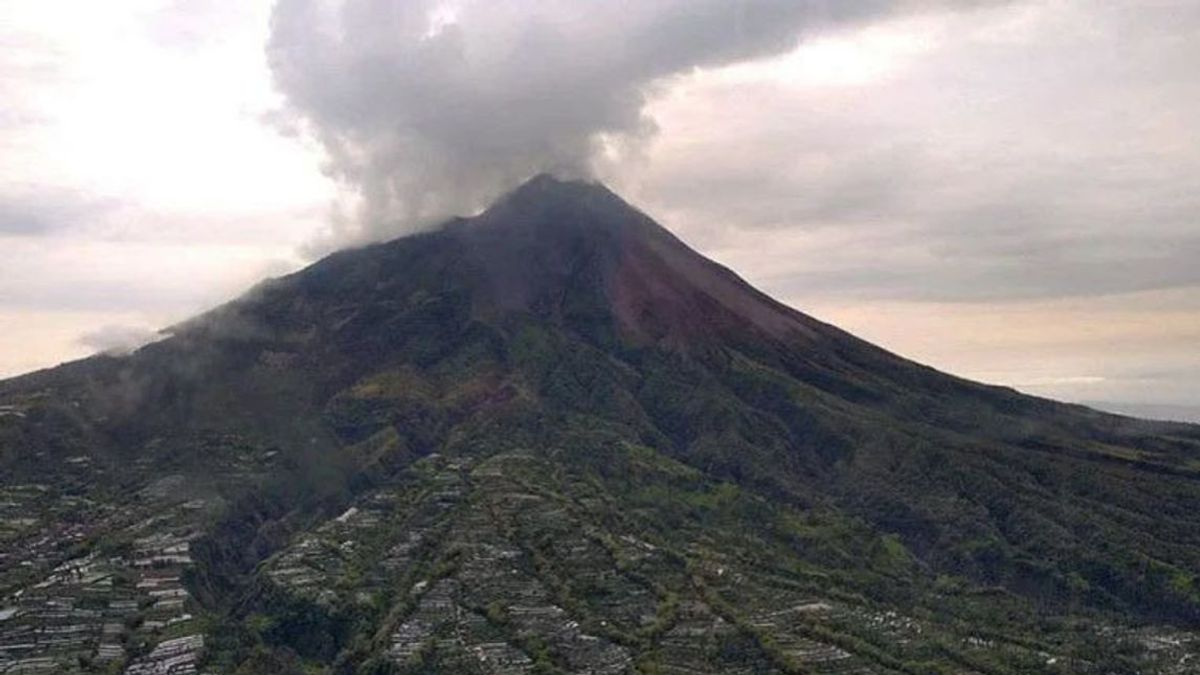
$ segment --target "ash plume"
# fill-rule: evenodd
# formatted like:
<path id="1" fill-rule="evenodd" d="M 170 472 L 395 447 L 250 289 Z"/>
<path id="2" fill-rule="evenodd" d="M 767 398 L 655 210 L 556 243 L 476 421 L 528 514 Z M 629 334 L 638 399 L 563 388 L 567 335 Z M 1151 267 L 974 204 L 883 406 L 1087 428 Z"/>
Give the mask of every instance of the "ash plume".
<path id="1" fill-rule="evenodd" d="M 272 16 L 268 55 L 273 77 L 286 102 L 273 120 L 287 131 L 312 134 L 328 155 L 325 170 L 351 194 L 352 209 L 334 214 L 332 246 L 383 238 L 453 213 L 468 213 L 535 172 L 549 171 L 565 177 L 588 177 L 601 162 L 635 149 L 656 127 L 643 110 L 649 89 L 676 74 L 787 52 L 806 34 L 948 3 L 895 0 L 654 0 L 645 2 L 470 0 L 277 0 Z"/>

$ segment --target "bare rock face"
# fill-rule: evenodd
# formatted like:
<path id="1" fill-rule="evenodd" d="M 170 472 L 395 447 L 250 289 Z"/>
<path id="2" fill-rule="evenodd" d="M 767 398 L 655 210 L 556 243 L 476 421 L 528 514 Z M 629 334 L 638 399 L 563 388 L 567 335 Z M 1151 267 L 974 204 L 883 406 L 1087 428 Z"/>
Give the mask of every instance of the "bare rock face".
<path id="1" fill-rule="evenodd" d="M 1035 673 L 1186 672 L 1200 645 L 1200 428 L 1113 416 L 955 378 L 889 353 L 773 300 L 698 253 L 602 185 L 538 176 L 473 218 L 454 219 L 435 231 L 336 254 L 173 328 L 166 337 L 125 356 L 103 355 L 0 383 L 0 672 L 422 673 Z"/>
<path id="2" fill-rule="evenodd" d="M 455 229 L 486 273 L 487 285 L 496 303 L 505 310 L 539 310 L 564 317 L 564 299 L 586 294 L 611 317 L 623 338 L 643 343 L 667 343 L 682 349 L 694 342 L 710 343 L 734 331 L 753 331 L 763 337 L 785 340 L 817 336 L 818 323 L 758 292 L 728 270 L 699 255 L 662 227 L 600 184 L 559 181 L 545 174 L 536 177 L 477 218 Z"/>

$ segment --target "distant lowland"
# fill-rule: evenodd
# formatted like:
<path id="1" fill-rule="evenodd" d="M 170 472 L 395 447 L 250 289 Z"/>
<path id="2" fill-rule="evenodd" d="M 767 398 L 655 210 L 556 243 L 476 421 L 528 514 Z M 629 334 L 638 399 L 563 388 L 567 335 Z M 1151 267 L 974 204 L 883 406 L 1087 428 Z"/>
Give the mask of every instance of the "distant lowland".
<path id="1" fill-rule="evenodd" d="M 1084 401 L 1083 404 L 1100 410 L 1142 418 L 1193 423 L 1200 424 L 1200 405 L 1193 406 L 1183 405 L 1136 403 L 1130 403 L 1103 401 Z"/>

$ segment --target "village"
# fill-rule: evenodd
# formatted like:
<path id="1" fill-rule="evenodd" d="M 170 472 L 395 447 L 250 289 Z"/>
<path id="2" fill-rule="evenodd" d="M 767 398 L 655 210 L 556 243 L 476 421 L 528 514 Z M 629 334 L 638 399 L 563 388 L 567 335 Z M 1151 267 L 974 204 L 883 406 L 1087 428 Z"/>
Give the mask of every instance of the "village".
<path id="1" fill-rule="evenodd" d="M 1059 656 L 966 634 L 951 638 L 945 628 L 887 609 L 793 588 L 712 549 L 695 549 L 682 557 L 642 538 L 637 532 L 607 532 L 590 519 L 588 499 L 567 500 L 538 483 L 536 459 L 519 454 L 493 456 L 483 461 L 434 455 L 415 464 L 410 479 L 363 496 L 338 516 L 298 538 L 266 564 L 265 573 L 280 589 L 333 611 L 346 602 L 344 589 L 353 588 L 360 602 L 384 596 L 403 611 L 388 614 L 386 655 L 404 672 L 433 668 L 445 672 L 520 674 L 533 672 L 539 663 L 570 673 L 602 675 L 651 670 L 679 675 L 705 673 L 811 672 L 832 675 L 866 675 L 895 669 L 873 644 L 888 645 L 896 654 L 919 649 L 928 635 L 939 633 L 965 655 L 1005 653 L 1011 659 L 1053 667 Z M 1188 664 L 1195 635 L 1157 635 L 1137 638 L 1155 646 L 1164 663 Z M 1156 672 L 1187 673 L 1186 664 Z M 705 561 L 689 564 L 687 554 Z M 964 668 L 961 675 L 983 672 Z"/>
<path id="2" fill-rule="evenodd" d="M 284 589 L 319 604 L 334 602 L 333 592 L 350 576 L 360 580 L 359 591 L 369 595 L 389 586 L 409 589 L 405 595 L 411 608 L 391 629 L 388 655 L 402 668 L 432 664 L 458 672 L 529 673 L 539 658 L 569 673 L 612 674 L 631 672 L 639 665 L 627 645 L 653 643 L 656 668 L 665 673 L 725 673 L 784 672 L 780 665 L 743 637 L 751 629 L 771 634 L 782 658 L 818 673 L 854 674 L 879 672 L 837 646 L 804 637 L 792 619 L 852 611 L 822 599 L 765 593 L 749 604 L 763 608 L 742 627 L 726 619 L 699 595 L 684 597 L 643 581 L 651 576 L 689 585 L 689 570 L 665 551 L 628 533 L 615 538 L 579 522 L 569 506 L 511 478 L 520 474 L 525 457 L 495 457 L 482 464 L 434 457 L 424 460 L 419 483 L 371 495 L 277 555 L 266 568 L 270 579 Z M 570 588 L 571 579 L 587 579 L 587 587 Z M 737 583 L 738 594 L 756 587 L 750 583 Z M 905 623 L 903 617 L 880 617 L 881 622 Z M 726 662 L 722 664 L 721 645 L 727 645 Z"/>
<path id="3" fill-rule="evenodd" d="M 183 580 L 192 562 L 189 545 L 198 533 L 190 524 L 198 504 L 183 504 L 167 512 L 151 515 L 151 509 L 107 508 L 96 502 L 81 511 L 63 512 L 73 500 L 59 499 L 61 508 L 46 507 L 48 488 L 38 485 L 18 485 L 1 488 L 0 510 L 8 539 L 0 553 L 0 659 L 0 673 L 125 673 L 151 675 L 194 673 L 203 648 L 203 639 L 192 599 Z M 18 514 L 41 514 L 41 518 L 13 517 Z"/>
<path id="4" fill-rule="evenodd" d="M 993 655 L 1070 673 L 1063 656 L 964 632 L 880 606 L 825 593 L 726 553 L 719 543 L 696 538 L 683 546 L 606 509 L 604 499 L 588 481 L 564 475 L 547 484 L 539 457 L 508 452 L 481 459 L 433 454 L 420 460 L 394 480 L 364 493 L 316 526 L 298 532 L 259 567 L 258 579 L 274 604 L 257 608 L 267 625 L 287 625 L 277 611 L 310 611 L 335 623 L 347 617 L 371 616 L 383 657 L 402 673 L 425 671 L 520 675 L 546 669 L 585 675 L 652 672 L 676 675 L 810 672 L 831 675 L 860 675 L 894 671 L 897 654 L 919 658 L 930 634 L 969 660 Z M 99 498 L 30 482 L 0 487 L 0 673 L 95 673 L 139 675 L 218 675 L 208 616 L 189 586 L 195 566 L 193 543 L 203 535 L 213 504 L 190 496 L 177 476 L 158 476 L 123 500 Z M 1179 675 L 1190 672 L 1199 641 L 1194 633 L 1146 629 L 1113 633 L 1111 639 L 1137 642 L 1156 659 L 1156 672 Z M 304 652 L 286 633 L 263 637 L 278 647 Z M 958 675 L 986 672 L 964 667 Z"/>

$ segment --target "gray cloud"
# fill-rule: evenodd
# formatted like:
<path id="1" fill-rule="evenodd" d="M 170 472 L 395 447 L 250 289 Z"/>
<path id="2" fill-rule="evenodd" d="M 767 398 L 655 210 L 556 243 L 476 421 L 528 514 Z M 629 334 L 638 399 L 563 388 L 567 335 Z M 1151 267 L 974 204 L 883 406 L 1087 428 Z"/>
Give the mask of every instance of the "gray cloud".
<path id="1" fill-rule="evenodd" d="M 106 279 L 82 278 L 67 272 L 61 280 L 43 272 L 39 278 L 30 278 L 27 274 L 15 280 L 0 277 L 0 309 L 32 311 L 48 308 L 58 311 L 120 312 L 139 311 L 161 313 L 178 312 L 182 308 L 195 311 L 214 303 L 215 288 L 185 286 L 180 283 L 147 284 L 137 279 Z"/>
<path id="2" fill-rule="evenodd" d="M 1097 295 L 1200 285 L 1200 136 L 1193 121 L 1200 115 L 1200 84 L 1191 65 L 1200 62 L 1200 4 L 1180 2 L 1100 5 L 1083 2 L 1031 3 L 968 17 L 947 15 L 933 22 L 929 48 L 880 79 L 862 85 L 789 87 L 774 81 L 694 82 L 686 110 L 666 102 L 650 106 L 665 128 L 640 181 L 652 211 L 664 212 L 690 239 L 711 250 L 742 247 L 746 238 L 758 241 L 756 259 L 747 252 L 744 264 L 775 290 L 800 298 L 804 293 L 924 300 L 984 300 Z M 756 102 L 735 130 L 719 124 L 721 112 L 748 100 Z M 676 143 L 672 127 L 713 129 L 709 135 Z M 762 262 L 772 255 L 790 256 L 764 275 Z"/>
<path id="3" fill-rule="evenodd" d="M 305 125 L 321 142 L 328 155 L 327 171 L 359 197 L 358 210 L 337 222 L 340 239 L 379 238 L 419 221 L 478 207 L 501 190 L 540 170 L 586 175 L 604 160 L 604 142 L 630 150 L 655 130 L 654 120 L 644 112 L 648 90 L 668 76 L 788 51 L 805 34 L 937 6 L 973 4 L 890 0 L 739 0 L 660 0 L 641 2 L 553 0 L 536 4 L 489 0 L 441 2 L 434 0 L 277 0 L 268 52 L 275 81 L 287 100 L 288 121 Z"/>
<path id="4" fill-rule="evenodd" d="M 112 355 L 123 355 L 131 353 L 141 347 L 164 337 L 154 331 L 140 327 L 121 325 L 104 325 L 79 337 L 78 341 L 81 345 L 97 352 Z"/>
<path id="5" fill-rule="evenodd" d="M 54 188 L 30 188 L 19 191 L 15 190 L 0 194 L 0 234 L 39 235 L 71 229 L 107 216 L 122 206 L 120 200 L 90 195 L 75 190 Z"/>

